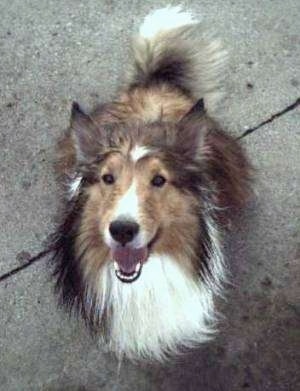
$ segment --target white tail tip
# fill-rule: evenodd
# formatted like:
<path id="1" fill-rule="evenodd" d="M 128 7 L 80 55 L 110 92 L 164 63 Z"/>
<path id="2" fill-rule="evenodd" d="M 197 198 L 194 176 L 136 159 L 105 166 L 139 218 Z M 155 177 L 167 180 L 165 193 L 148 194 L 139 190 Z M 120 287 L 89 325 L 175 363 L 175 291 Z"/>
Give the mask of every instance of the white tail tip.
<path id="1" fill-rule="evenodd" d="M 193 17 L 191 13 L 187 12 L 183 12 L 181 6 L 167 6 L 167 7 L 155 10 L 146 16 L 143 23 L 140 28 L 139 32 L 141 36 L 147 39 L 151 39 L 161 31 L 166 31 L 181 27 L 198 23 Z"/>

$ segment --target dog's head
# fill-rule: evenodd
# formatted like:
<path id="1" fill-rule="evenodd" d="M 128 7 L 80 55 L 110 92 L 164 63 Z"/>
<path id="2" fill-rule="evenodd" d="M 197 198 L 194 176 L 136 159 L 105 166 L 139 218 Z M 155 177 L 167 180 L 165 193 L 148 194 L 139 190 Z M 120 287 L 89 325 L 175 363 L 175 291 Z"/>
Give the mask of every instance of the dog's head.
<path id="1" fill-rule="evenodd" d="M 211 227 L 209 221 L 229 206 L 241 204 L 248 195 L 249 166 L 238 144 L 230 137 L 219 131 L 216 124 L 206 115 L 202 106 L 194 108 L 177 123 L 158 121 L 154 123 L 134 123 L 128 124 L 103 122 L 97 118 L 84 113 L 77 103 L 73 103 L 70 132 L 68 136 L 69 146 L 61 151 L 66 155 L 71 151 L 72 170 L 77 174 L 71 185 L 72 195 L 71 209 L 60 232 L 60 240 L 62 244 L 62 258 L 68 257 L 75 264 L 66 263 L 70 273 L 74 273 L 75 269 L 89 281 L 97 279 L 104 265 L 108 263 L 114 264 L 116 277 L 125 282 L 135 282 L 143 272 L 143 266 L 155 254 L 168 256 L 180 264 L 186 272 L 196 275 L 209 269 L 209 253 L 213 252 Z"/>
<path id="2" fill-rule="evenodd" d="M 177 124 L 159 122 L 146 125 L 137 123 L 130 125 L 102 125 L 95 122 L 92 117 L 84 113 L 78 105 L 74 104 L 72 109 L 71 128 L 71 135 L 76 155 L 76 164 L 77 178 L 74 183 L 80 184 L 77 196 L 85 199 L 82 209 L 80 221 L 76 235 L 76 251 L 82 261 L 84 273 L 96 272 L 105 262 L 114 262 L 116 276 L 124 282 L 133 282 L 140 276 L 144 264 L 152 253 L 166 254 L 174 258 L 188 270 L 193 270 L 193 263 L 199 255 L 199 232 L 202 228 L 199 222 L 205 199 L 201 199 L 204 182 L 199 155 L 203 136 L 206 132 L 206 121 L 199 116 L 194 121 L 194 113 L 189 114 Z"/>

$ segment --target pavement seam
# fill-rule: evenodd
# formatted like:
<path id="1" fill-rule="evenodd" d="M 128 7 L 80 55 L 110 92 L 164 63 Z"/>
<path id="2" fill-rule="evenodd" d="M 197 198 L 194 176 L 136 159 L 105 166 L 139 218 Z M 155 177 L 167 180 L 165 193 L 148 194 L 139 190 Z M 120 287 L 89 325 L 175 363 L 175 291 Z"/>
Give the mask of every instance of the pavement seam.
<path id="1" fill-rule="evenodd" d="M 272 115 L 267 119 L 263 121 L 256 126 L 251 128 L 246 129 L 242 134 L 241 136 L 237 137 L 237 141 L 245 137 L 264 126 L 269 123 L 273 122 L 276 119 L 286 114 L 291 111 L 295 110 L 300 104 L 300 97 L 298 97 L 294 102 L 286 107 L 282 110 Z"/>
<path id="2" fill-rule="evenodd" d="M 53 249 L 52 247 L 45 250 L 43 250 L 36 255 L 30 258 L 26 263 L 7 272 L 0 276 L 0 283 L 8 279 L 19 272 L 28 267 L 39 260 L 40 260 L 48 255 L 48 254 L 56 249 L 55 246 Z"/>

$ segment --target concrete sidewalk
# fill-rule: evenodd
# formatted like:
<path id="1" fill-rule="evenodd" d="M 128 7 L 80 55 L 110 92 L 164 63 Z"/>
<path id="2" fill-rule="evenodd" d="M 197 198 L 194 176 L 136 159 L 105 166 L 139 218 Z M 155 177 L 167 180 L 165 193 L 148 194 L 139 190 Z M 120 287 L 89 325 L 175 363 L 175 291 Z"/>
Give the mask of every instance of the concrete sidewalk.
<path id="1" fill-rule="evenodd" d="M 248 210 L 238 221 L 234 236 L 227 241 L 228 264 L 232 274 L 232 286 L 228 287 L 227 302 L 219 303 L 224 319 L 220 326 L 220 333 L 216 340 L 163 367 L 123 363 L 118 378 L 116 361 L 92 340 L 81 323 L 69 318 L 57 308 L 46 262 L 37 263 L 0 284 L 0 391 L 128 390 L 175 391 L 295 390 L 300 388 L 300 309 L 299 305 L 300 291 L 299 213 L 300 199 L 300 111 L 299 106 L 247 136 L 243 141 L 257 170 L 256 198 Z M 87 107 L 112 97 L 126 69 L 130 36 L 149 10 L 166 5 L 170 1 L 116 1 L 2 0 L 0 4 L 0 200 L 0 275 L 20 265 L 42 249 L 44 241 L 53 229 L 58 201 L 52 168 L 53 148 L 56 138 L 68 124 L 71 100 L 77 100 Z M 298 0 L 233 1 L 200 1 L 192 0 L 183 3 L 197 15 L 202 15 L 219 34 L 230 49 L 231 58 L 227 97 L 217 115 L 231 132 L 237 135 L 267 119 L 296 101 L 300 94 L 300 4 Z"/>

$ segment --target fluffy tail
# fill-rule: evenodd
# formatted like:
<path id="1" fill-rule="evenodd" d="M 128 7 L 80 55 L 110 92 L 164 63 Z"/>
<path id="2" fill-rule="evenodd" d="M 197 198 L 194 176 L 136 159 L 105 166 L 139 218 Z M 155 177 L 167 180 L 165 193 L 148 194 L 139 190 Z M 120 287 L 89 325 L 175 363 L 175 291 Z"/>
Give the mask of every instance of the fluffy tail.
<path id="1" fill-rule="evenodd" d="M 195 20 L 189 12 L 183 12 L 180 6 L 173 7 L 169 6 L 155 11 L 146 16 L 137 36 L 133 43 L 134 61 L 134 66 L 130 81 L 132 87 L 147 87 L 164 83 L 171 84 L 195 99 L 203 98 L 210 109 L 219 100 L 224 78 L 224 66 L 226 54 L 220 42 L 204 32 L 200 22 Z"/>

